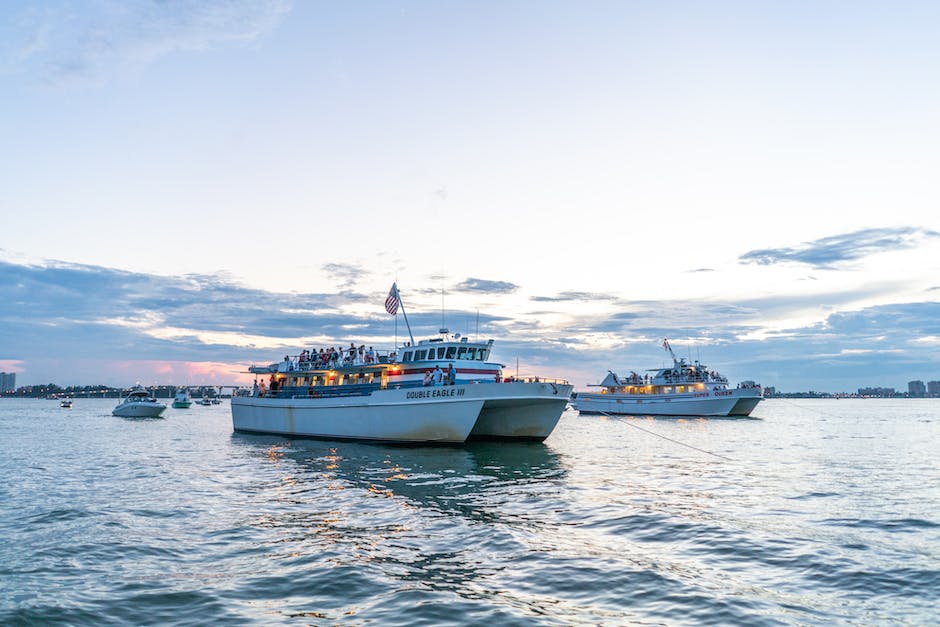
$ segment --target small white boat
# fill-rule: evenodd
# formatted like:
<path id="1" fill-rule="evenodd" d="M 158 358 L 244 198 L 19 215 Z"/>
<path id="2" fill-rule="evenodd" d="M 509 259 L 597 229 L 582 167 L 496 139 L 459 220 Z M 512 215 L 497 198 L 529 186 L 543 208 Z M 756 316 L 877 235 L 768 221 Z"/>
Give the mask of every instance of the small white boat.
<path id="1" fill-rule="evenodd" d="M 762 386 L 752 381 L 741 382 L 736 388 L 730 387 L 727 378 L 713 371 L 697 361 L 691 364 L 676 358 L 666 339 L 662 344 L 673 358 L 673 367 L 648 371 L 656 374 L 642 376 L 634 373 L 622 378 L 611 370 L 601 383 L 590 387 L 601 387 L 601 392 L 578 392 L 572 395 L 571 406 L 582 413 L 667 416 L 748 416 L 763 398 Z"/>
<path id="2" fill-rule="evenodd" d="M 160 417 L 163 412 L 166 408 L 166 405 L 160 403 L 154 398 L 144 389 L 138 386 L 131 390 L 121 403 L 114 408 L 112 412 L 114 416 L 133 418 Z"/>
<path id="3" fill-rule="evenodd" d="M 72 406 L 72 400 L 68 399 L 63 399 L 60 403 L 60 407 L 65 408 L 71 408 Z"/>
<path id="4" fill-rule="evenodd" d="M 203 396 L 198 402 L 199 405 L 205 406 L 209 406 L 212 404 L 210 400 L 207 396 Z"/>
<path id="5" fill-rule="evenodd" d="M 177 391 L 177 392 L 172 403 L 172 408 L 188 408 L 192 405 L 192 401 L 189 389 L 182 389 Z"/>

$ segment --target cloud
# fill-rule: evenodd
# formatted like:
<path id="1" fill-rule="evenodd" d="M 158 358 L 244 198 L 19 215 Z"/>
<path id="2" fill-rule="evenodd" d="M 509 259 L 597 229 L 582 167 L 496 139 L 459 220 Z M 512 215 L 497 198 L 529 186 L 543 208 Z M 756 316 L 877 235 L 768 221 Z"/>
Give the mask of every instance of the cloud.
<path id="1" fill-rule="evenodd" d="M 370 274 L 357 265 L 337 263 L 330 263 L 322 266 L 323 272 L 340 283 L 339 288 L 345 291 L 353 287 L 357 281 Z"/>
<path id="2" fill-rule="evenodd" d="M 585 292 L 573 291 L 565 291 L 553 296 L 533 296 L 530 300 L 537 302 L 555 302 L 578 301 L 582 302 L 587 301 L 618 301 L 618 297 L 609 294 Z"/>
<path id="3" fill-rule="evenodd" d="M 782 263 L 804 264 L 819 269 L 831 269 L 843 263 L 879 253 L 913 248 L 919 246 L 924 240 L 940 236 L 938 232 L 914 227 L 867 229 L 823 238 L 794 247 L 756 250 L 750 251 L 738 257 L 740 262 L 767 265 Z"/>
<path id="4" fill-rule="evenodd" d="M 150 275 L 94 266 L 54 262 L 28 264 L 0 261 L 0 364 L 22 373 L 19 384 L 44 382 L 129 384 L 134 381 L 185 377 L 199 369 L 185 364 L 213 364 L 214 372 L 223 373 L 227 364 L 267 363 L 305 347 L 322 347 L 353 341 L 386 349 L 394 342 L 394 322 L 383 310 L 384 295 L 349 293 L 276 293 L 245 287 L 224 274 Z M 940 375 L 937 347 L 940 336 L 940 302 L 903 303 L 850 310 L 862 294 L 850 291 L 789 299 L 777 296 L 734 302 L 687 300 L 610 301 L 607 312 L 502 316 L 484 312 L 447 310 L 448 327 L 465 335 L 497 339 L 494 359 L 513 366 L 518 357 L 522 372 L 569 378 L 580 387 L 609 370 L 638 370 L 660 366 L 667 357 L 660 343 L 667 336 L 678 355 L 705 361 L 735 380 L 754 379 L 789 391 L 808 390 L 851 391 L 865 385 L 896 386 L 913 379 L 934 380 Z M 829 314 L 788 328 L 768 329 L 766 321 L 821 304 L 832 309 Z M 435 335 L 441 323 L 439 310 L 409 310 L 409 317 L 416 339 Z M 102 368 L 115 368 L 108 377 Z"/>
<path id="5" fill-rule="evenodd" d="M 85 4 L 78 9 L 66 2 L 48 2 L 40 8 L 28 8 L 15 18 L 17 39 L 8 42 L 2 56 L 9 71 L 34 71 L 51 84 L 101 83 L 120 70 L 145 66 L 160 58 L 173 53 L 207 50 L 233 42 L 253 41 L 273 31 L 291 7 L 290 0 L 181 0 L 158 2 L 147 0 L 103 0 Z"/>
<path id="6" fill-rule="evenodd" d="M 479 292 L 483 292 L 501 294 L 505 294 L 515 292 L 519 286 L 509 282 L 492 280 L 479 279 L 470 277 L 455 286 L 456 291 Z"/>

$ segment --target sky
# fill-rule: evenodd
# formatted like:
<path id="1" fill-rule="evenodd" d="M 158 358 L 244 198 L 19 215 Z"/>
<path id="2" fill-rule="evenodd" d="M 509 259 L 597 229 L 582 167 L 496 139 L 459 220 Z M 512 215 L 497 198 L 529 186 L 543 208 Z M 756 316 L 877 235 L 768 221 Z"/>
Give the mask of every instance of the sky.
<path id="1" fill-rule="evenodd" d="M 940 6 L 930 2 L 372 2 L 52 0 L 3 3 L 0 20 L 0 371 L 17 372 L 17 384 L 228 384 L 250 382 L 245 368 L 306 349 L 354 342 L 389 350 L 396 342 L 396 320 L 384 311 L 384 298 L 396 280 L 416 338 L 434 336 L 440 327 L 495 341 L 493 357 L 515 373 L 566 378 L 581 389 L 606 375 L 664 366 L 663 342 L 737 381 L 754 380 L 782 391 L 851 391 L 872 385 L 906 390 L 908 380 L 940 381 Z"/>

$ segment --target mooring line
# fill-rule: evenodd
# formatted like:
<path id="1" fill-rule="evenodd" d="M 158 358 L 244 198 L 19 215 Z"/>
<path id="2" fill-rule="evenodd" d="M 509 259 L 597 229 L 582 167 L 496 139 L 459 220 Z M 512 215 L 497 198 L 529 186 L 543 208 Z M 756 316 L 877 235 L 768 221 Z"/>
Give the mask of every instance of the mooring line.
<path id="1" fill-rule="evenodd" d="M 615 419 L 629 426 L 649 434 L 703 453 L 722 459 L 730 461 L 734 461 L 732 458 L 690 445 L 661 434 L 645 429 L 627 421 L 622 418 L 603 411 L 597 410 L 602 414 L 610 418 Z"/>

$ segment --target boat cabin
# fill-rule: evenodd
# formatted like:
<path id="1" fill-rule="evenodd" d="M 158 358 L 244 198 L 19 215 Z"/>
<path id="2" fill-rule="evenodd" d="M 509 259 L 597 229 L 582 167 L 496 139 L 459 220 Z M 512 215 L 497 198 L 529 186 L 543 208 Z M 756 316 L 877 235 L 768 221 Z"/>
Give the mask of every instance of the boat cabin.
<path id="1" fill-rule="evenodd" d="M 460 338 L 455 336 L 453 340 L 448 340 L 444 338 L 435 338 L 419 341 L 416 346 L 407 346 L 402 349 L 401 363 L 430 361 L 434 362 L 445 361 L 470 361 L 487 362 L 494 340 L 489 340 L 485 343 L 471 342 L 465 337 Z"/>
<path id="2" fill-rule="evenodd" d="M 655 374 L 642 376 L 633 371 L 628 377 L 619 377 L 611 371 L 597 387 L 603 387 L 602 394 L 626 394 L 630 395 L 688 393 L 700 392 L 709 389 L 727 389 L 727 379 L 718 373 L 707 369 L 705 365 L 697 361 L 690 364 L 683 359 L 675 359 L 672 368 L 652 369 L 647 371 Z"/>
<path id="3" fill-rule="evenodd" d="M 407 344 L 396 351 L 375 354 L 360 361 L 357 353 L 347 352 L 346 356 L 329 362 L 286 356 L 284 361 L 264 366 L 250 366 L 249 372 L 261 375 L 271 375 L 268 390 L 259 390 L 259 394 L 287 398 L 362 395 L 390 387 L 416 387 L 426 385 L 424 378 L 427 372 L 439 366 L 444 372 L 453 363 L 459 383 L 474 381 L 497 381 L 501 379 L 502 364 L 488 363 L 494 341 L 470 342 L 466 337 L 442 335 L 442 337 L 422 340 L 413 345 Z"/>

